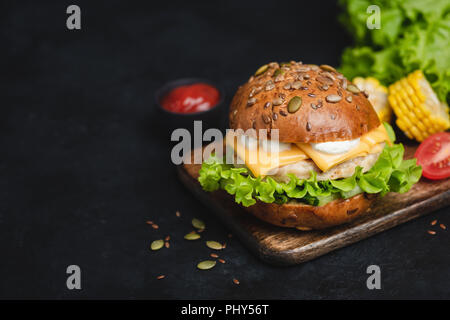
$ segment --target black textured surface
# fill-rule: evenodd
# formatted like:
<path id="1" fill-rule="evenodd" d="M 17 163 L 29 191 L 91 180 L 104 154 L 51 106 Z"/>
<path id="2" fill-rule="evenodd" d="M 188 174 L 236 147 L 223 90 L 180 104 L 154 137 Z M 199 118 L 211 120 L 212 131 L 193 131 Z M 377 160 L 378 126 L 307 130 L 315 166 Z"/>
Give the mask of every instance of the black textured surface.
<path id="1" fill-rule="evenodd" d="M 200 3 L 164 1 L 157 8 L 153 2 L 105 1 L 76 1 L 82 8 L 82 31 L 70 31 L 65 28 L 66 8 L 73 1 L 2 1 L 0 23 L 1 44 L 0 137 L 2 152 L 0 159 L 0 298 L 286 298 L 450 298 L 449 233 L 436 227 L 437 236 L 427 235 L 430 221 L 436 219 L 450 226 L 447 208 L 299 266 L 284 268 L 271 267 L 256 259 L 235 239 L 227 239 L 228 231 L 181 186 L 170 163 L 168 136 L 161 134 L 164 124 L 159 122 L 153 106 L 153 92 L 165 82 L 177 78 L 195 76 L 213 79 L 225 87 L 228 103 L 234 91 L 258 66 L 268 61 L 298 59 L 307 62 L 337 65 L 341 50 L 351 42 L 336 21 L 337 8 L 327 2 L 315 2 L 307 6 L 300 1 L 291 3 L 280 1 L 264 4 L 259 1 L 207 1 Z M 228 262 L 208 271 L 198 271 L 195 267 L 198 261 L 208 258 L 210 251 L 202 242 L 185 242 L 182 236 L 191 230 L 190 219 L 200 216 L 208 225 L 203 238 L 228 242 L 227 248 L 218 254 Z M 82 291 L 68 291 L 65 285 L 65 268 L 75 263 L 82 268 Z M 382 290 L 370 291 L 366 288 L 366 266 L 378 264 L 382 271 Z M 150 252 L 150 241 L 167 235 L 172 237 L 170 249 Z M 154 230 L 144 223 L 149 219 L 159 224 L 159 230 Z M 158 274 L 166 274 L 165 280 L 155 280 Z M 232 283 L 233 277 L 241 280 L 239 286 Z M 182 218 L 175 217 L 176 209 L 181 211 Z"/>

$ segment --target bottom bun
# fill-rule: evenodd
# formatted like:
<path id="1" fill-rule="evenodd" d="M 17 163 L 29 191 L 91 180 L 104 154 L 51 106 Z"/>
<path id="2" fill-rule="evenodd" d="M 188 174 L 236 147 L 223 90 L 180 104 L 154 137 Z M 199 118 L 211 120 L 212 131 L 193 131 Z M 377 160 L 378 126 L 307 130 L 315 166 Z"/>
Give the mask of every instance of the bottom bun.
<path id="1" fill-rule="evenodd" d="M 348 199 L 338 199 L 330 202 L 322 206 L 314 206 L 305 204 L 300 202 L 292 201 L 284 204 L 266 203 L 259 201 L 255 204 L 246 208 L 245 209 L 260 219 L 272 224 L 283 227 L 293 227 L 302 230 L 322 229 L 350 222 L 367 212 L 372 202 L 377 196 L 364 193 L 352 197 Z"/>

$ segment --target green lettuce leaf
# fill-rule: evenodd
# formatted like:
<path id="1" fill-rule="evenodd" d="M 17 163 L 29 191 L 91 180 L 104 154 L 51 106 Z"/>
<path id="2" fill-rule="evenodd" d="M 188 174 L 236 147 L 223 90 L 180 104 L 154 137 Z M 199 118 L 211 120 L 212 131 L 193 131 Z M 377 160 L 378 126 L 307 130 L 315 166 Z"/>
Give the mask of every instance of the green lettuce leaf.
<path id="1" fill-rule="evenodd" d="M 348 198 L 363 192 L 384 195 L 390 191 L 402 193 L 406 192 L 421 178 L 422 168 L 416 164 L 416 159 L 403 160 L 404 148 L 402 144 L 395 144 L 391 146 L 386 144 L 377 161 L 369 171 L 363 173 L 361 167 L 357 167 L 353 175 L 344 179 L 317 181 L 317 172 L 311 171 L 309 179 L 299 179 L 293 174 L 288 175 L 289 182 L 279 182 L 269 176 L 263 179 L 253 177 L 247 168 L 236 168 L 223 162 L 223 160 L 213 156 L 203 163 L 200 171 L 198 180 L 205 191 L 213 191 L 222 189 L 234 196 L 236 202 L 247 207 L 255 204 L 257 200 L 267 203 L 275 203 L 282 204 L 294 199 L 298 201 L 317 206 L 323 205 L 337 198 Z M 389 133 L 390 126 L 386 124 Z M 394 135 L 391 140 L 395 141 Z"/>
<path id="2" fill-rule="evenodd" d="M 413 71 L 421 68 L 440 100 L 449 103 L 450 99 L 450 43 L 450 1 L 444 0 L 339 0 L 344 12 L 340 16 L 340 20 L 352 35 L 355 41 L 355 46 L 345 49 L 343 53 L 340 70 L 350 79 L 359 76 L 372 76 L 378 79 L 385 85 L 389 85 Z M 380 29 L 368 29 L 366 25 L 367 20 L 371 13 L 367 13 L 367 8 L 371 5 L 376 5 L 380 7 L 381 23 Z"/>

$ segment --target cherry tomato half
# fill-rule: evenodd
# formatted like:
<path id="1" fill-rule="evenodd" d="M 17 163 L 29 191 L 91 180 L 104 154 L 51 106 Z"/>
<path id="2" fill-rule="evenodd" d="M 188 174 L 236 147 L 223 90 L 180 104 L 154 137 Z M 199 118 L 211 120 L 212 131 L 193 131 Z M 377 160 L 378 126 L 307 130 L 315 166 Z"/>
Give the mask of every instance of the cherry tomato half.
<path id="1" fill-rule="evenodd" d="M 421 165 L 423 170 L 423 176 L 430 179 L 435 180 L 444 179 L 450 177 L 450 133 L 446 132 L 442 132 L 432 135 L 423 141 L 415 152 L 415 158 L 417 158 L 417 163 Z"/>

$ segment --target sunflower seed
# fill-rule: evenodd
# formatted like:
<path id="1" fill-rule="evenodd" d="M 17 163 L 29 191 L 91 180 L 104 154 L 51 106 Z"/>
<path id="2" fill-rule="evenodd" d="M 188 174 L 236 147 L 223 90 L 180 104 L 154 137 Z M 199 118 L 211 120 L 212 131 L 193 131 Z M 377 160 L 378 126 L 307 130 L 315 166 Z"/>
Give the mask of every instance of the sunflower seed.
<path id="1" fill-rule="evenodd" d="M 332 94 L 326 97 L 326 101 L 332 103 L 336 103 L 340 101 L 343 98 L 338 95 Z"/>
<path id="2" fill-rule="evenodd" d="M 249 100 L 248 98 L 247 105 L 247 106 L 251 106 L 255 104 L 257 100 L 256 98 L 250 98 Z"/>
<path id="3" fill-rule="evenodd" d="M 310 104 L 310 105 L 312 109 L 316 110 L 317 108 L 317 106 L 313 103 Z"/>
<path id="4" fill-rule="evenodd" d="M 287 90 L 291 89 L 291 83 L 286 83 L 283 87 L 283 89 Z"/>
<path id="5" fill-rule="evenodd" d="M 299 110 L 302 104 L 302 98 L 298 96 L 295 96 L 289 101 L 287 109 L 288 109 L 288 112 L 293 113 L 294 113 Z"/>
<path id="6" fill-rule="evenodd" d="M 277 120 L 278 116 L 277 113 L 273 113 L 272 118 L 274 119 L 272 120 Z"/>
<path id="7" fill-rule="evenodd" d="M 259 68 L 258 69 L 255 73 L 255 76 L 261 75 L 261 74 L 265 73 L 268 69 L 269 66 L 267 64 L 265 65 L 264 65 Z"/>
<path id="8" fill-rule="evenodd" d="M 264 105 L 264 107 L 265 109 L 270 107 L 271 105 L 271 103 L 270 102 L 266 102 Z"/>
<path id="9" fill-rule="evenodd" d="M 352 96 L 347 96 L 346 99 L 347 102 L 351 103 L 352 101 Z"/>
<path id="10" fill-rule="evenodd" d="M 205 227 L 205 223 L 199 219 L 195 218 L 193 219 L 192 220 L 192 224 L 195 228 L 200 229 L 204 229 Z"/>
<path id="11" fill-rule="evenodd" d="M 347 90 L 351 92 L 356 94 L 360 92 L 359 88 L 356 86 L 352 84 L 348 84 L 347 86 Z"/>
<path id="12" fill-rule="evenodd" d="M 295 81 L 292 85 L 291 87 L 296 90 L 300 89 L 301 85 L 302 85 L 301 81 Z"/>
<path id="13" fill-rule="evenodd" d="M 305 74 L 303 78 L 306 80 L 310 79 L 310 75 L 309 74 Z"/>
<path id="14" fill-rule="evenodd" d="M 309 98 L 310 97 L 314 97 L 313 98 L 317 96 L 313 93 L 308 93 Z"/>
<path id="15" fill-rule="evenodd" d="M 298 68 L 298 71 L 301 72 L 307 72 L 311 70 L 311 68 L 306 66 L 302 66 Z"/>
<path id="16" fill-rule="evenodd" d="M 184 239 L 189 240 L 196 240 L 200 238 L 200 235 L 196 233 L 191 233 L 193 232 L 186 234 L 184 237 Z"/>
<path id="17" fill-rule="evenodd" d="M 344 77 L 341 81 L 341 86 L 345 91 L 347 88 L 347 81 Z"/>
<path id="18" fill-rule="evenodd" d="M 324 72 L 321 74 L 334 82 L 336 79 L 330 72 Z"/>
<path id="19" fill-rule="evenodd" d="M 201 270 L 207 270 L 212 268 L 216 265 L 216 261 L 208 260 L 206 260 L 199 263 L 198 262 L 197 268 Z"/>
<path id="20" fill-rule="evenodd" d="M 282 110 L 279 111 L 280 115 L 287 117 L 286 116 L 288 115 L 286 111 Z"/>
<path id="21" fill-rule="evenodd" d="M 317 75 L 316 80 L 319 82 L 323 85 L 329 85 L 333 84 L 333 80 L 327 77 L 322 76 L 318 76 Z"/>
<path id="22" fill-rule="evenodd" d="M 276 106 L 281 105 L 283 103 L 283 99 L 282 99 L 278 97 L 279 98 L 275 98 L 272 102 L 273 105 Z"/>
<path id="23" fill-rule="evenodd" d="M 274 82 L 273 84 L 273 80 L 272 82 L 271 80 L 267 82 L 265 88 L 266 91 L 269 91 L 274 89 L 275 87 Z"/>
<path id="24" fill-rule="evenodd" d="M 309 131 L 311 131 L 311 125 L 308 121 L 306 125 L 306 130 Z"/>
<path id="25" fill-rule="evenodd" d="M 223 247 L 223 245 L 218 242 L 214 241 L 206 241 L 206 245 L 210 248 L 216 250 L 221 250 Z"/>
<path id="26" fill-rule="evenodd" d="M 156 240 L 151 243 L 151 250 L 155 251 L 161 249 L 164 245 L 164 241 L 162 240 Z"/>
<path id="27" fill-rule="evenodd" d="M 269 124 L 271 121 L 271 117 L 265 114 L 263 114 L 262 117 L 263 121 L 265 124 Z"/>
<path id="28" fill-rule="evenodd" d="M 323 104 L 322 100 L 319 100 L 317 105 L 316 106 L 317 108 L 321 108 L 323 105 Z"/>

